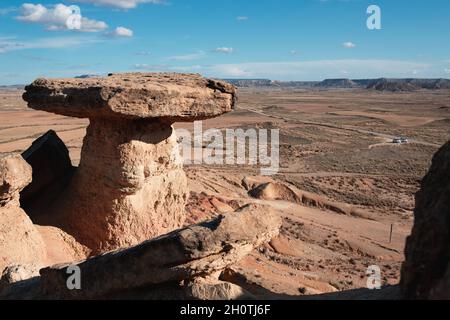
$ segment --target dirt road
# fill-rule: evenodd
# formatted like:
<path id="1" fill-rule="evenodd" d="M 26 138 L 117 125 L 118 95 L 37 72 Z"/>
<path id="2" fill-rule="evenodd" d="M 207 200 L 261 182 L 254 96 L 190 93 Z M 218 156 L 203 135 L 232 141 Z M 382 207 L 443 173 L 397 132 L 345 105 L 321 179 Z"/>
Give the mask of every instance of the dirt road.
<path id="1" fill-rule="evenodd" d="M 327 123 L 294 119 L 283 116 L 274 115 L 262 112 L 263 111 L 247 108 L 242 108 L 249 111 L 263 116 L 281 120 L 286 121 L 293 123 L 311 125 L 329 128 L 348 131 L 355 132 L 362 134 L 370 135 L 392 140 L 397 137 L 397 136 L 371 131 L 351 126 L 347 126 L 343 125 L 340 126 Z M 414 140 L 410 140 L 410 143 L 413 143 L 427 146 L 438 147 L 441 145 L 418 140 Z"/>

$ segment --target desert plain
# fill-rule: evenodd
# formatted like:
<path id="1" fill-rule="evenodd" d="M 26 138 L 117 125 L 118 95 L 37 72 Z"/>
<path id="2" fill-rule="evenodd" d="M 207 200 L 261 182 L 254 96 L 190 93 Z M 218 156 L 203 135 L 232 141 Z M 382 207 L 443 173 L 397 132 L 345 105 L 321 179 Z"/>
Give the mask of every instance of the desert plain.
<path id="1" fill-rule="evenodd" d="M 282 216 L 283 222 L 280 234 L 268 244 L 258 248 L 238 264 L 233 266 L 222 277 L 241 286 L 260 299 L 291 299 L 320 297 L 347 298 L 364 294 L 368 278 L 367 271 L 370 266 L 378 266 L 381 271 L 382 284 L 391 289 L 387 293 L 395 297 L 404 255 L 404 245 L 413 225 L 414 195 L 419 189 L 421 180 L 430 166 L 433 154 L 447 141 L 450 134 L 450 92 L 446 90 L 422 90 L 411 92 L 381 92 L 363 89 L 335 89 L 323 90 L 257 88 L 239 88 L 237 110 L 219 118 L 203 121 L 203 127 L 221 129 L 232 128 L 260 128 L 280 130 L 280 171 L 274 176 L 262 176 L 258 166 L 240 165 L 186 165 L 185 170 L 189 179 L 190 195 L 186 209 L 188 215 L 187 224 L 200 222 L 250 203 L 268 204 Z M 9 88 L 0 90 L 0 155 L 21 152 L 29 148 L 32 142 L 49 130 L 54 130 L 68 147 L 73 166 L 79 164 L 82 142 L 89 120 L 70 118 L 29 109 L 22 99 L 23 90 Z M 396 144 L 392 142 L 395 137 L 407 137 L 408 143 Z M 255 192 L 255 187 L 269 183 L 270 189 Z M 193 129 L 192 124 L 175 124 L 176 128 Z M 293 198 L 290 191 L 302 196 Z"/>

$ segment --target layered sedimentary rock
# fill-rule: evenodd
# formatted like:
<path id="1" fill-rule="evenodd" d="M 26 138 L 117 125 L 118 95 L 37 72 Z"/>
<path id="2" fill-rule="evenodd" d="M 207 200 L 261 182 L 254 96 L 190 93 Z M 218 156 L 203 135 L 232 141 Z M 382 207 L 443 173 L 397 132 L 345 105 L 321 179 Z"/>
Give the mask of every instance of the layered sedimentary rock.
<path id="1" fill-rule="evenodd" d="M 39 79 L 26 88 L 24 98 L 32 108 L 74 117 L 89 118 L 90 122 L 83 145 L 79 167 L 69 186 L 51 209 L 46 217 L 42 217 L 41 223 L 58 226 L 72 235 L 95 254 L 133 245 L 181 227 L 185 220 L 184 207 L 188 196 L 187 179 L 183 170 L 175 134 L 172 124 L 176 121 L 191 121 L 215 117 L 232 110 L 236 99 L 234 87 L 226 83 L 202 78 L 198 75 L 178 74 L 119 74 L 101 78 L 77 79 Z"/>
<path id="2" fill-rule="evenodd" d="M 241 287 L 218 280 L 221 272 L 247 255 L 255 248 L 268 242 L 278 235 L 281 225 L 281 218 L 268 207 L 257 205 L 248 205 L 232 213 L 221 215 L 214 220 L 191 226 L 145 242 L 135 247 L 98 256 L 77 264 L 80 270 L 81 290 L 68 290 L 67 281 L 72 274 L 67 272 L 67 266 L 57 266 L 40 270 L 40 277 L 11 285 L 5 289 L 0 298 L 15 299 L 78 299 L 135 298 L 151 297 L 162 298 L 226 299 L 249 298 L 249 296 Z"/>
<path id="3" fill-rule="evenodd" d="M 25 212 L 20 207 L 19 203 L 20 191 L 31 182 L 32 174 L 31 168 L 23 159 L 19 154 L 0 158 L 0 274 L 7 266 L 18 264 L 38 264 L 43 265 L 46 255 L 45 246 L 42 238 Z"/>
<path id="4" fill-rule="evenodd" d="M 23 99 L 28 102 L 31 108 L 72 117 L 85 118 L 109 118 L 113 117 L 121 119 L 156 119 L 170 124 L 176 122 L 190 122 L 196 120 L 213 118 L 230 111 L 234 105 L 236 98 L 235 87 L 225 82 L 207 79 L 195 74 L 153 73 L 134 73 L 126 74 L 122 73 L 100 78 L 76 79 L 39 79 L 27 87 Z"/>
<path id="5" fill-rule="evenodd" d="M 248 193 L 253 198 L 264 200 L 280 200 L 292 202 L 307 206 L 329 210 L 341 214 L 362 216 L 366 214 L 354 206 L 343 203 L 330 201 L 320 196 L 302 190 L 294 189 L 285 184 L 277 182 L 268 182 L 258 185 L 254 179 L 248 178 L 246 177 L 242 182 L 243 186 L 248 189 L 251 188 Z"/>
<path id="6" fill-rule="evenodd" d="M 401 285 L 404 296 L 410 299 L 450 299 L 450 142 L 448 142 L 434 156 L 431 167 L 422 182 L 420 191 L 416 195 L 416 206 L 414 211 L 415 221 L 411 236 L 407 240 L 405 252 L 406 259 L 402 268 Z"/>

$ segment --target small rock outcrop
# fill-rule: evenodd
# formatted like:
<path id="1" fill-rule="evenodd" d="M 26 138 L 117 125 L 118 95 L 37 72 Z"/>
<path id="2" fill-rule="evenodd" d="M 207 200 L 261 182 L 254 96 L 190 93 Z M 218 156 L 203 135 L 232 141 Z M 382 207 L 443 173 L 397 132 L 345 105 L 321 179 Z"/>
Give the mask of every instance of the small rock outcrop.
<path id="1" fill-rule="evenodd" d="M 401 286 L 403 294 L 407 299 L 450 299 L 450 142 L 448 142 L 434 156 L 431 167 L 422 182 L 420 191 L 416 195 L 416 206 L 414 211 L 415 221 L 411 236 L 407 240 L 405 252 L 406 259 L 402 267 Z"/>
<path id="2" fill-rule="evenodd" d="M 48 211 L 47 216 L 41 217 L 39 223 L 58 227 L 75 237 L 77 241 L 91 249 L 93 255 L 120 248 L 131 246 L 181 227 L 185 219 L 184 209 L 188 195 L 187 179 L 183 170 L 176 137 L 172 124 L 179 121 L 187 122 L 215 117 L 232 110 L 236 99 L 235 89 L 232 85 L 190 74 L 121 74 L 100 78 L 74 79 L 39 79 L 27 87 L 23 97 L 31 108 L 73 117 L 89 118 L 90 122 L 82 149 L 80 165 L 65 192 Z"/>
<path id="3" fill-rule="evenodd" d="M 0 158 L 0 273 L 7 267 L 12 265 L 29 264 L 38 264 L 43 265 L 46 255 L 45 245 L 39 233 L 28 216 L 20 207 L 19 201 L 20 195 L 20 191 L 31 182 L 32 176 L 32 169 L 20 155 L 13 155 Z"/>
<path id="4" fill-rule="evenodd" d="M 41 269 L 39 277 L 9 285 L 0 295 L 0 299 L 96 299 L 135 298 L 149 297 L 150 292 L 155 292 L 152 297 L 161 298 L 163 290 L 166 298 L 182 297 L 188 299 L 233 299 L 250 298 L 243 288 L 219 280 L 220 274 L 228 267 L 234 264 L 250 253 L 253 249 L 265 244 L 278 235 L 281 225 L 281 218 L 268 207 L 257 205 L 248 205 L 232 213 L 221 215 L 213 220 L 178 230 L 128 249 L 112 252 L 89 259 L 76 265 L 80 269 L 81 290 L 68 290 L 67 280 L 72 275 L 67 273 L 67 265 Z"/>
<path id="5" fill-rule="evenodd" d="M 0 291 L 10 285 L 18 282 L 30 279 L 34 277 L 39 277 L 39 270 L 43 267 L 35 264 L 30 264 L 26 265 L 24 264 L 20 265 L 11 265 L 5 268 L 2 273 L 0 277 Z"/>
<path id="6" fill-rule="evenodd" d="M 41 207 L 48 208 L 48 205 L 58 198 L 72 176 L 74 171 L 69 155 L 69 151 L 64 143 L 58 136 L 55 131 L 50 130 L 32 143 L 32 146 L 22 153 L 22 156 L 32 168 L 33 173 L 32 182 L 24 188 L 20 195 L 20 201 L 22 206 L 33 219 L 35 212 Z"/>
<path id="7" fill-rule="evenodd" d="M 347 204 L 330 201 L 319 195 L 313 194 L 305 191 L 292 188 L 283 183 L 275 182 L 268 182 L 258 185 L 256 182 L 257 180 L 246 177 L 242 183 L 245 188 L 252 188 L 248 193 L 251 197 L 262 200 L 267 200 L 271 201 L 275 200 L 279 200 L 291 202 L 306 206 L 328 210 L 339 214 L 352 215 L 362 215 L 357 208 Z"/>
<path id="8" fill-rule="evenodd" d="M 188 298 L 192 298 L 200 300 L 211 300 L 215 301 L 220 300 L 222 301 L 227 300 L 251 300 L 256 298 L 251 294 L 241 287 L 235 284 L 228 282 L 221 281 L 214 278 L 197 278 L 190 282 L 186 289 L 186 294 Z"/>
<path id="9" fill-rule="evenodd" d="M 285 185 L 281 183 L 267 182 L 269 183 L 264 183 L 260 185 L 249 191 L 249 194 L 251 197 L 263 200 L 281 200 L 293 202 L 298 203 L 302 203 L 302 200 L 300 196 L 295 193 L 292 189 Z"/>

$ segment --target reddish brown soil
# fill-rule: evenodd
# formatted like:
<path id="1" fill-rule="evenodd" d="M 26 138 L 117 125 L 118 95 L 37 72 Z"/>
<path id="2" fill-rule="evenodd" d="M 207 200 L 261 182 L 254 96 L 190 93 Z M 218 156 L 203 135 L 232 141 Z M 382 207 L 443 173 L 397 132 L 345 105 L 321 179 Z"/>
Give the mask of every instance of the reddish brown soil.
<path id="1" fill-rule="evenodd" d="M 409 234 L 413 221 L 414 193 L 418 190 L 419 182 L 429 167 L 432 155 L 450 134 L 450 97 L 447 91 L 423 91 L 411 93 L 379 93 L 356 90 L 322 91 L 318 92 L 244 89 L 240 91 L 238 111 L 203 123 L 204 129 L 239 127 L 279 128 L 281 132 L 281 171 L 270 180 L 297 191 L 313 195 L 321 201 L 350 206 L 355 209 L 348 214 L 339 213 L 328 208 L 286 199 L 257 199 L 250 196 L 241 181 L 246 177 L 263 183 L 259 168 L 251 166 L 223 166 L 191 165 L 186 167 L 190 183 L 191 197 L 188 205 L 189 223 L 203 220 L 249 202 L 265 203 L 275 208 L 284 219 L 281 235 L 269 244 L 255 251 L 226 275 L 229 279 L 242 285 L 261 298 L 290 298 L 344 290 L 364 288 L 367 280 L 366 271 L 369 265 L 380 265 L 383 284 L 398 284 L 405 240 Z M 53 128 L 68 146 L 74 165 L 78 163 L 81 144 L 87 122 L 29 110 L 20 97 L 21 91 L 0 92 L 0 153 L 7 153 L 26 149 L 34 139 Z M 407 136 L 412 143 L 396 146 L 390 143 L 393 136 Z M 192 124 L 176 124 L 177 128 L 192 128 Z M 63 252 L 55 249 L 55 255 L 64 256 Z M 390 241 L 391 225 L 394 232 Z"/>

